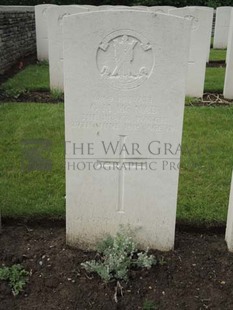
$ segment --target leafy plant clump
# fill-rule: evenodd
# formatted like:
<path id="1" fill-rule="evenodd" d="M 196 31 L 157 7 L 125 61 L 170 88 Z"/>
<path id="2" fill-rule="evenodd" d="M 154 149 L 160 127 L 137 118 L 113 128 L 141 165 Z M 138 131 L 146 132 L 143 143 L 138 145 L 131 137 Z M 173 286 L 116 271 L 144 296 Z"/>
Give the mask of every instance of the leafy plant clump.
<path id="1" fill-rule="evenodd" d="M 27 272 L 21 265 L 15 264 L 17 265 L 13 265 L 10 267 L 4 267 L 0 268 L 0 280 L 8 281 L 10 286 L 12 290 L 13 295 L 16 296 L 22 291 L 28 280 L 29 272 Z"/>
<path id="2" fill-rule="evenodd" d="M 108 237 L 98 244 L 97 249 L 98 255 L 96 260 L 93 260 L 80 264 L 85 268 L 87 272 L 94 272 L 98 274 L 105 282 L 109 282 L 111 280 L 128 280 L 128 273 L 131 267 L 137 267 L 150 269 L 152 265 L 156 264 L 156 258 L 152 255 L 148 255 L 148 250 L 144 252 L 138 252 L 136 245 L 131 234 L 129 230 L 121 229 L 116 235 L 115 237 L 108 236 Z"/>
<path id="3" fill-rule="evenodd" d="M 20 97 L 20 95 L 24 94 L 26 93 L 26 89 L 22 88 L 23 89 L 17 88 L 10 88 L 8 89 L 8 88 L 4 90 L 3 88 L 3 93 L 6 97 L 10 98 L 14 98 L 16 99 Z"/>

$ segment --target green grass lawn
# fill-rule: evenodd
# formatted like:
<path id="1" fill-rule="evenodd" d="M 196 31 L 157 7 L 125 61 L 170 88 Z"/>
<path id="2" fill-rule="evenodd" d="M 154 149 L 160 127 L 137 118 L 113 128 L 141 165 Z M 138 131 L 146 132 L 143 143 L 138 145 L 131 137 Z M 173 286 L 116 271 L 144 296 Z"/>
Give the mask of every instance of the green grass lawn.
<path id="1" fill-rule="evenodd" d="M 52 217 L 65 216 L 65 200 L 64 147 L 64 108 L 63 104 L 54 105 L 44 104 L 21 104 L 5 104 L 0 106 L 1 112 L 0 116 L 1 140 L 1 159 L 0 163 L 1 179 L 0 193 L 2 212 L 4 216 L 37 216 L 48 215 Z M 229 194 L 231 172 L 233 161 L 233 127 L 233 108 L 199 108 L 194 107 L 185 109 L 185 115 L 183 141 L 183 149 L 179 187 L 178 212 L 178 219 L 200 223 L 205 222 L 209 223 L 225 221 L 226 217 Z M 52 162 L 52 170 L 46 172 L 22 170 L 22 159 L 25 153 L 22 140 L 45 139 L 52 142 L 51 152 L 45 152 Z"/>
<path id="2" fill-rule="evenodd" d="M 30 65 L 3 84 L 0 87 L 0 91 L 4 91 L 11 95 L 16 96 L 26 91 L 49 91 L 49 69 L 47 64 Z M 206 71 L 205 88 L 205 92 L 223 92 L 224 79 L 225 73 L 225 68 L 207 68 Z M 56 94 L 56 91 L 52 94 L 56 97 L 61 95 L 60 93 Z"/>
<path id="3" fill-rule="evenodd" d="M 210 59 L 208 60 L 213 61 L 225 60 L 226 58 L 226 49 L 222 50 L 224 49 L 211 49 L 210 52 Z"/>
<path id="4" fill-rule="evenodd" d="M 0 86 L 0 91 L 5 91 L 8 95 L 12 96 L 16 96 L 27 91 L 49 91 L 49 69 L 48 64 L 44 63 L 39 63 L 41 64 L 30 65 L 28 66 L 23 70 L 18 73 L 13 77 L 8 80 Z"/>
<path id="5" fill-rule="evenodd" d="M 65 202 L 64 197 L 65 193 L 64 154 L 63 141 L 64 143 L 63 105 L 33 104 L 25 104 L 12 104 L 0 105 L 0 119 L 1 137 L 0 139 L 1 151 L 0 172 L 1 170 L 0 188 L 1 206 L 3 215 L 17 216 L 46 215 L 50 215 L 55 216 L 60 215 L 64 215 L 65 209 Z M 52 142 L 51 152 L 52 170 L 47 172 L 35 171 L 28 172 L 22 170 L 24 161 L 25 147 L 23 143 L 24 139 L 28 140 L 33 139 L 46 139 Z"/>
<path id="6" fill-rule="evenodd" d="M 220 68 L 222 67 L 216 68 L 212 67 L 208 67 L 206 70 L 205 84 L 204 88 L 205 92 L 218 92 L 222 93 L 223 92 L 225 73 L 225 68 Z M 225 60 L 226 58 L 226 50 L 211 49 L 210 54 L 210 60 L 212 61 L 221 60 Z"/>
<path id="7" fill-rule="evenodd" d="M 181 164 L 179 188 L 178 211 L 178 219 L 187 220 L 194 222 L 218 222 L 225 221 L 226 218 L 230 186 L 230 182 L 233 165 L 233 130 L 232 126 L 233 122 L 233 107 L 229 108 L 221 108 L 193 107 L 191 108 L 186 108 L 185 112 L 183 138 L 183 150 Z"/>
<path id="8" fill-rule="evenodd" d="M 225 76 L 225 68 L 221 68 L 209 67 L 207 68 L 206 69 L 206 73 L 204 89 L 205 92 L 216 92 L 223 93 L 224 82 Z"/>

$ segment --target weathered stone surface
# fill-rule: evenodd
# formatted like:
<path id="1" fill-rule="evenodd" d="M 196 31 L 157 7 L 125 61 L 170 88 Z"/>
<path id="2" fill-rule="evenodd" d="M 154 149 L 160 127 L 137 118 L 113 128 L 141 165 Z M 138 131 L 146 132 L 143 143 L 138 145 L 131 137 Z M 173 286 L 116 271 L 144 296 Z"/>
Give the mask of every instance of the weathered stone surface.
<path id="1" fill-rule="evenodd" d="M 187 18 L 192 20 L 192 30 L 190 40 L 189 58 L 187 74 L 186 95 L 193 97 L 203 97 L 206 66 L 207 50 L 207 45 L 210 41 L 210 25 L 208 17 L 208 10 L 197 7 L 186 7 L 184 8 L 175 9 L 169 11 L 169 14 Z"/>
<path id="2" fill-rule="evenodd" d="M 70 6 L 52 6 L 47 9 L 47 18 L 48 34 L 49 56 L 49 62 L 50 84 L 50 88 L 62 91 L 64 90 L 63 75 L 63 43 L 62 32 L 63 20 L 64 16 L 88 11 L 88 9 L 82 6 L 68 5 Z"/>
<path id="3" fill-rule="evenodd" d="M 233 7 L 231 10 L 230 22 L 228 34 L 227 52 L 226 57 L 226 63 L 228 62 L 229 58 L 229 56 L 231 49 L 230 49 L 232 41 L 231 43 L 231 41 L 233 37 Z"/>
<path id="4" fill-rule="evenodd" d="M 37 58 L 39 61 L 48 60 L 48 34 L 47 19 L 47 15 L 46 17 L 47 9 L 52 5 L 50 4 L 43 4 L 39 5 L 36 5 L 35 8 L 36 31 L 36 36 L 37 54 Z"/>
<path id="5" fill-rule="evenodd" d="M 175 9 L 177 7 L 171 6 L 152 6 L 148 8 L 150 9 L 148 10 L 151 10 L 158 13 L 163 13 L 168 14 L 171 9 Z"/>
<path id="6" fill-rule="evenodd" d="M 64 17 L 64 57 L 65 103 L 66 151 L 66 196 L 67 242 L 72 245 L 87 248 L 93 248 L 98 240 L 107 233 L 114 234 L 119 228 L 119 224 L 128 225 L 133 229 L 137 229 L 137 240 L 141 247 L 168 250 L 173 248 L 174 240 L 180 153 L 178 148 L 181 142 L 185 91 L 185 79 L 188 56 L 188 39 L 191 28 L 191 22 L 183 18 L 150 12 L 126 11 L 107 11 L 84 13 Z M 164 151 L 165 145 L 172 148 L 174 152 Z M 109 149 L 110 143 L 116 150 Z"/>
<path id="7" fill-rule="evenodd" d="M 227 48 L 230 19 L 231 11 L 232 7 L 218 7 L 216 11 L 216 20 L 215 25 L 214 38 L 213 47 L 217 49 L 223 49 Z"/>
<path id="8" fill-rule="evenodd" d="M 209 7 L 201 6 L 189 6 L 189 8 L 198 8 L 206 10 L 206 19 L 208 20 L 208 24 L 206 24 L 206 28 L 207 27 L 209 31 L 209 36 L 208 34 L 209 40 L 209 42 L 207 39 L 206 43 L 207 53 L 206 59 L 208 63 L 209 61 L 209 60 L 211 44 L 212 33 L 213 25 L 214 9 Z"/>
<path id="9" fill-rule="evenodd" d="M 228 51 L 228 56 L 226 68 L 225 78 L 224 85 L 224 89 L 223 94 L 226 99 L 233 99 L 233 12 L 232 15 L 232 20 L 230 26 L 231 27 L 229 31 L 230 37 L 229 35 L 228 42 L 228 46 L 227 48 L 229 52 Z"/>

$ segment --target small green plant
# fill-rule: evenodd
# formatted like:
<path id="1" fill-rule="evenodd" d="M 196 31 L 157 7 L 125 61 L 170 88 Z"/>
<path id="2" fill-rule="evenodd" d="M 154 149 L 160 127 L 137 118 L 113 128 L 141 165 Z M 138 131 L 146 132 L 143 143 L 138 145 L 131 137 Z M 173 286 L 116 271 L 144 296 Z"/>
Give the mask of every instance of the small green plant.
<path id="1" fill-rule="evenodd" d="M 164 257 L 162 255 L 158 260 L 160 266 L 166 265 L 167 263 Z"/>
<path id="2" fill-rule="evenodd" d="M 10 89 L 3 90 L 3 92 L 6 97 L 13 98 L 17 99 L 19 96 L 25 93 L 26 93 L 26 89 L 8 88 Z"/>
<path id="3" fill-rule="evenodd" d="M 156 305 L 153 301 L 147 300 L 145 300 L 143 304 L 143 310 L 154 310 L 158 309 Z"/>
<path id="4" fill-rule="evenodd" d="M 128 273 L 131 267 L 151 268 L 156 262 L 154 255 L 148 255 L 148 250 L 144 252 L 138 252 L 136 247 L 136 243 L 133 241 L 132 232 L 121 227 L 121 230 L 117 233 L 115 237 L 109 236 L 97 245 L 97 251 L 99 255 L 97 255 L 97 260 L 93 260 L 80 264 L 85 268 L 87 272 L 94 272 L 98 274 L 106 283 L 113 279 L 118 280 L 128 280 Z"/>
<path id="5" fill-rule="evenodd" d="M 29 272 L 28 272 L 20 265 L 15 264 L 17 265 L 13 265 L 10 267 L 4 267 L 0 268 L 0 280 L 8 281 L 10 286 L 12 290 L 13 295 L 16 296 L 22 291 L 28 280 Z"/>

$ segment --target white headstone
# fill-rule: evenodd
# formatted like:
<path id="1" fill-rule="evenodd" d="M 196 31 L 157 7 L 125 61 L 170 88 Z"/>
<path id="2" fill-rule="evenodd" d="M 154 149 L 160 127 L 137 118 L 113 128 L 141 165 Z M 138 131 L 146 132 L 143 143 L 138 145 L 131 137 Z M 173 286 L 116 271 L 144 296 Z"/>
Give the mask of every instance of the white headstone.
<path id="1" fill-rule="evenodd" d="M 135 9 L 144 10 L 142 11 L 147 11 L 148 10 L 148 6 L 138 6 L 134 5 L 134 6 L 129 7 L 131 6 L 128 7 L 133 10 Z"/>
<path id="2" fill-rule="evenodd" d="M 187 18 L 192 20 L 192 28 L 190 40 L 189 58 L 188 65 L 187 75 L 186 94 L 187 96 L 196 97 L 203 97 L 206 66 L 207 43 L 210 41 L 209 36 L 209 22 L 207 17 L 207 10 L 199 8 L 189 7 L 184 8 L 180 8 L 169 11 L 169 15 L 170 14 Z"/>
<path id="3" fill-rule="evenodd" d="M 154 11 L 152 12 L 163 13 L 168 14 L 169 10 L 177 8 L 173 6 L 152 6 L 148 8 L 150 9 L 148 10 Z"/>
<path id="4" fill-rule="evenodd" d="M 35 8 L 35 13 L 36 33 L 37 55 L 37 58 L 39 61 L 48 60 L 48 35 L 47 20 L 46 13 L 47 9 L 52 5 L 50 4 L 43 4 L 41 5 L 36 5 Z"/>
<path id="5" fill-rule="evenodd" d="M 84 7 L 88 9 L 90 12 L 93 8 L 94 9 L 97 7 L 94 5 L 84 5 Z"/>
<path id="6" fill-rule="evenodd" d="M 213 25 L 214 10 L 213 8 L 205 7 L 204 7 L 202 8 L 206 10 L 206 17 L 208 20 L 208 24 L 207 26 L 209 33 L 208 32 L 209 41 L 205 42 L 207 43 L 207 52 L 206 61 L 209 62 L 209 61 L 211 46 L 212 33 Z"/>
<path id="7" fill-rule="evenodd" d="M 228 34 L 227 52 L 226 55 L 226 63 L 228 62 L 229 58 L 231 43 L 231 42 L 233 35 L 233 8 L 231 9 L 230 24 Z"/>
<path id="8" fill-rule="evenodd" d="M 215 25 L 214 38 L 213 47 L 216 49 L 225 49 L 227 48 L 228 38 L 229 27 L 230 23 L 230 19 L 231 11 L 232 7 L 218 7 L 216 11 L 216 20 Z"/>
<path id="9" fill-rule="evenodd" d="M 230 252 L 233 252 L 233 175 L 232 173 L 231 187 L 230 191 L 229 204 L 228 209 L 227 222 L 226 229 L 225 238 L 228 248 Z"/>
<path id="10" fill-rule="evenodd" d="M 223 92 L 224 98 L 229 99 L 233 99 L 233 21 L 231 24 L 231 30 L 228 32 L 231 34 L 231 38 L 229 38 L 228 45 L 229 55 L 228 53 L 228 58 L 226 66 L 225 80 L 224 83 L 224 90 Z"/>
<path id="11" fill-rule="evenodd" d="M 148 11 L 148 7 L 146 6 L 135 6 L 129 7 L 131 6 L 126 6 L 114 5 L 116 6 L 112 6 L 108 9 L 111 10 L 132 10 L 130 11 L 135 10 L 144 11 Z"/>
<path id="12" fill-rule="evenodd" d="M 185 92 L 185 77 L 188 54 L 188 38 L 191 27 L 190 21 L 172 16 L 150 12 L 132 11 L 106 11 L 86 13 L 64 17 L 64 24 L 65 121 L 66 135 L 66 198 L 67 240 L 68 244 L 85 248 L 92 248 L 106 233 L 115 234 L 119 229 L 119 225 L 130 225 L 131 229 L 138 229 L 137 240 L 143 249 L 147 247 L 163 250 L 173 249 L 174 242 L 179 166 L 179 146 L 181 142 Z M 173 153 L 163 151 L 166 143 L 172 145 Z M 116 153 L 110 146 L 117 147 Z"/>
<path id="13" fill-rule="evenodd" d="M 209 32 L 208 37 L 209 37 L 209 41 L 206 41 L 206 46 L 207 52 L 206 61 L 209 62 L 209 58 L 210 54 L 211 45 L 212 31 L 213 23 L 214 9 L 209 7 L 201 6 L 190 6 L 186 8 L 198 8 L 206 10 L 206 18 L 208 21 L 208 26 L 206 23 L 206 27 L 207 27 Z"/>
<path id="14" fill-rule="evenodd" d="M 129 7 L 131 6 L 115 5 L 101 5 L 103 6 L 98 6 L 90 8 L 89 11 L 94 11 L 111 10 L 138 10 L 147 11 L 148 9 L 148 7 L 144 6 L 135 6 Z"/>
<path id="15" fill-rule="evenodd" d="M 88 9 L 84 7 L 76 5 L 69 5 L 65 6 L 53 6 L 47 9 L 47 16 L 48 34 L 49 56 L 49 63 L 50 85 L 50 89 L 64 91 L 63 74 L 63 45 L 62 30 L 63 20 L 64 16 L 88 11 Z"/>
<path id="16" fill-rule="evenodd" d="M 102 10 L 108 10 L 112 8 L 114 6 L 110 5 L 99 5 L 101 6 L 96 6 L 97 9 L 101 11 Z"/>

